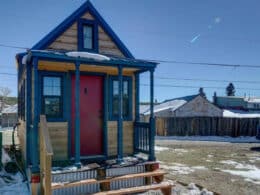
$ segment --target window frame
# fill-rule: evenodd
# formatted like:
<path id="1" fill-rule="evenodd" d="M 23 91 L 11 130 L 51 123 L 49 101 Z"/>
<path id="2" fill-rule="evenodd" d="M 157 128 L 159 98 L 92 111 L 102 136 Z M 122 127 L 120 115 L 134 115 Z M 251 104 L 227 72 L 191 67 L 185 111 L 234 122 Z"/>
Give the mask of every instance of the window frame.
<path id="1" fill-rule="evenodd" d="M 64 84 L 65 80 L 64 79 L 64 75 L 62 74 L 56 73 L 44 73 L 42 74 L 41 75 L 41 92 L 40 99 L 41 97 L 40 106 L 41 114 L 43 114 L 47 116 L 46 117 L 47 121 L 64 121 L 65 113 L 64 114 L 65 108 L 65 106 L 64 101 L 65 103 L 64 96 Z M 60 96 L 56 95 L 52 96 L 53 95 L 44 95 L 44 77 L 49 77 L 60 78 Z M 49 116 L 47 115 L 45 113 L 45 105 L 44 100 L 45 102 L 45 97 L 58 97 L 60 101 L 59 103 L 60 109 L 60 111 L 59 116 Z"/>
<path id="2" fill-rule="evenodd" d="M 98 53 L 98 25 L 96 21 L 94 20 L 81 19 L 79 20 L 78 21 L 78 49 L 79 51 L 96 52 Z M 93 29 L 92 30 L 93 32 L 92 37 L 93 41 L 92 39 L 93 48 L 92 49 L 84 48 L 84 33 L 83 29 L 84 25 L 91 26 L 92 26 Z"/>
<path id="3" fill-rule="evenodd" d="M 128 82 L 128 94 L 129 98 L 128 109 L 129 111 L 127 116 L 123 116 L 123 121 L 132 121 L 133 117 L 133 109 L 132 111 L 133 98 L 132 93 L 133 95 L 133 83 L 132 85 L 133 80 L 131 76 L 123 76 L 123 84 L 125 80 L 126 81 Z M 112 121 L 117 121 L 118 119 L 118 117 L 114 115 L 113 114 L 113 81 L 119 81 L 117 76 L 110 76 L 109 79 L 109 120 Z"/>

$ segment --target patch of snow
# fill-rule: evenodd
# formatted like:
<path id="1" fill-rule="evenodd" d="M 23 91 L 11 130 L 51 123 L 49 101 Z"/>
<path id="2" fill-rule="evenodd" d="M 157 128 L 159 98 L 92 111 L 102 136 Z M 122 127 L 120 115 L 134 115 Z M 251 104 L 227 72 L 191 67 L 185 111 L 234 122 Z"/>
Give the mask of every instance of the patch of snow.
<path id="1" fill-rule="evenodd" d="M 171 149 L 167 147 L 158 146 L 155 146 L 155 151 L 158 152 L 169 150 Z"/>
<path id="2" fill-rule="evenodd" d="M 188 151 L 188 150 L 180 148 L 177 148 L 172 150 L 176 151 L 174 152 L 187 153 Z"/>
<path id="3" fill-rule="evenodd" d="M 222 142 L 239 143 L 260 143 L 260 140 L 256 139 L 256 137 L 246 136 L 237 137 L 223 136 L 156 136 L 156 139 L 159 140 L 173 140 L 190 141 L 207 141 Z"/>
<path id="4" fill-rule="evenodd" d="M 260 112 L 256 112 L 250 111 L 252 112 L 247 111 L 237 110 L 228 110 L 224 109 L 223 112 L 223 117 L 227 117 L 232 118 L 230 117 L 239 118 L 259 118 L 260 116 Z"/>
<path id="5" fill-rule="evenodd" d="M 191 168 L 198 170 L 208 170 L 206 167 L 202 166 L 194 166 Z"/>
<path id="6" fill-rule="evenodd" d="M 4 149 L 2 147 L 2 157 L 1 161 L 3 165 L 4 165 L 9 162 L 11 161 L 11 159 Z"/>
<path id="7" fill-rule="evenodd" d="M 27 54 L 23 56 L 22 60 L 22 64 L 25 65 L 27 64 L 28 54 Z"/>
<path id="8" fill-rule="evenodd" d="M 206 156 L 209 158 L 211 158 L 215 156 L 210 154 Z"/>
<path id="9" fill-rule="evenodd" d="M 244 169 L 253 170 L 257 169 L 256 166 L 252 165 L 239 163 L 231 160 L 223 160 L 225 161 L 220 161 L 220 163 L 225 164 L 232 165 L 237 169 Z"/>
<path id="10" fill-rule="evenodd" d="M 72 57 L 76 57 L 87 58 L 100 61 L 106 61 L 110 60 L 110 58 L 106 56 L 100 54 L 96 54 L 87 52 L 82 52 L 74 51 L 72 52 L 67 52 L 66 55 Z"/>
<path id="11" fill-rule="evenodd" d="M 239 163 L 231 160 L 228 160 L 224 161 L 219 161 L 222 163 L 234 166 L 235 169 L 238 169 L 236 170 L 222 170 L 220 171 L 225 172 L 234 175 L 242 177 L 244 177 L 246 182 L 247 181 L 252 182 L 256 184 L 260 184 L 260 169 L 254 165 L 246 164 Z"/>
<path id="12" fill-rule="evenodd" d="M 27 182 L 24 182 L 23 180 L 23 176 L 19 172 L 16 174 L 10 174 L 6 173 L 3 171 L 1 171 L 0 174 L 0 194 L 3 195 L 18 195 L 16 194 L 24 195 L 28 195 L 30 194 L 28 188 Z"/>
<path id="13" fill-rule="evenodd" d="M 66 167 L 52 167 L 52 173 L 57 173 L 68 172 L 72 172 L 77 170 L 78 168 L 75 166 L 68 166 Z"/>
<path id="14" fill-rule="evenodd" d="M 260 183 L 260 169 L 256 169 L 258 170 L 221 170 L 224 172 L 230 173 L 230 174 L 239 176 L 249 179 L 251 179 L 258 182 L 259 181 Z"/>
<path id="15" fill-rule="evenodd" d="M 169 165 L 163 164 L 161 163 L 160 167 L 164 169 L 168 170 L 173 174 L 182 174 L 186 175 L 191 173 L 195 171 L 196 170 L 207 170 L 207 168 L 203 166 L 196 166 L 190 167 L 184 164 L 176 163 L 172 163 Z"/>

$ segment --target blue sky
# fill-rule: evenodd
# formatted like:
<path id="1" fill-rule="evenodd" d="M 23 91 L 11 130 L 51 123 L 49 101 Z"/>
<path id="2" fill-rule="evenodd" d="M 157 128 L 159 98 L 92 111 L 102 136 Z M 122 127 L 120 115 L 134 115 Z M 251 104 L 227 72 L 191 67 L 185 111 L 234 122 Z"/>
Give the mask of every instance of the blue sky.
<path id="1" fill-rule="evenodd" d="M 133 54 L 136 58 L 200 62 L 254 65 L 260 65 L 260 33 L 259 22 L 260 14 L 259 10 L 260 2 L 256 0 L 221 0 L 215 1 L 207 0 L 97 0 L 92 0 L 93 4 Z M 2 0 L 0 8 L 0 22 L 1 26 L 0 37 L 0 44 L 14 45 L 25 47 L 31 47 L 84 2 L 84 0 L 11 0 Z M 259 81 L 260 69 L 214 67 L 183 64 L 161 63 L 155 71 L 155 98 L 159 101 L 166 99 L 188 95 L 197 94 L 198 88 L 185 88 L 163 87 L 159 85 L 179 85 L 205 87 L 219 87 L 215 89 L 205 88 L 206 94 L 210 100 L 215 90 L 218 95 L 224 95 L 227 82 L 216 82 L 173 80 L 159 79 L 160 77 L 191 78 L 238 81 L 236 80 Z M 16 73 L 15 62 L 15 54 L 24 50 L 0 47 L 0 72 Z M 235 87 L 244 89 L 237 89 L 236 95 L 242 95 L 260 96 L 260 87 L 260 83 L 240 83 L 234 82 Z M 0 75 L 0 86 L 7 86 L 11 88 L 12 95 L 16 95 L 17 81 L 15 76 Z M 142 86 L 140 99 L 149 100 L 149 88 Z M 144 84 L 149 83 L 148 75 L 143 75 L 140 81 Z M 259 89 L 253 90 L 247 88 Z"/>

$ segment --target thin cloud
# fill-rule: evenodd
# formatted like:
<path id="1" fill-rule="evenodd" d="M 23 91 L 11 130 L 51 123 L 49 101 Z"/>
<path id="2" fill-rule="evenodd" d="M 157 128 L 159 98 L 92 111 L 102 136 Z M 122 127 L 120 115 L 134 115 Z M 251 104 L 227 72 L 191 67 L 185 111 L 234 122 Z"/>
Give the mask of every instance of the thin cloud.
<path id="1" fill-rule="evenodd" d="M 202 34 L 199 34 L 193 38 L 190 42 L 190 43 L 194 43 L 201 35 Z"/>

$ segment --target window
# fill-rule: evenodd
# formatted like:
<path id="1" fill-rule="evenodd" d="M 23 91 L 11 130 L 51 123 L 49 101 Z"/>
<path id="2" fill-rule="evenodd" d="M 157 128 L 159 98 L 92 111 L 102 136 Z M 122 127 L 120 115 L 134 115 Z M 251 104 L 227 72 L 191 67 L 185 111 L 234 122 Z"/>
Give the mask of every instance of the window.
<path id="1" fill-rule="evenodd" d="M 126 120 L 130 120 L 131 118 L 132 111 L 131 108 L 131 79 L 128 77 L 124 77 L 123 82 L 123 119 Z M 112 77 L 111 80 L 110 84 L 111 86 L 111 91 L 110 114 L 110 119 L 113 120 L 117 120 L 118 114 L 119 93 L 119 82 L 117 78 L 116 77 Z"/>
<path id="2" fill-rule="evenodd" d="M 60 77 L 48 76 L 44 76 L 43 79 L 43 91 L 42 106 L 42 110 L 43 114 L 45 114 L 47 118 L 61 118 L 62 116 L 62 90 L 61 84 L 62 78 Z"/>
<path id="3" fill-rule="evenodd" d="M 83 25 L 83 48 L 86 49 L 93 49 L 93 26 L 89 25 Z"/>
<path id="4" fill-rule="evenodd" d="M 78 23 L 78 50 L 81 51 L 93 51 L 98 52 L 98 26 L 95 21 L 96 20 L 92 20 L 80 19 Z"/>

